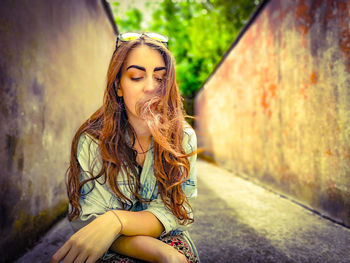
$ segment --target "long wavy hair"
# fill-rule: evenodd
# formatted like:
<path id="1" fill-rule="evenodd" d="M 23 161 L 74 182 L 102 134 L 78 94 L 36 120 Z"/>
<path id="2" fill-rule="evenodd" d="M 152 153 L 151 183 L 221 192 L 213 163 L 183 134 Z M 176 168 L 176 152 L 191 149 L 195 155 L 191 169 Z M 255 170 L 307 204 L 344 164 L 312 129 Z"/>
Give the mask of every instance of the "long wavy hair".
<path id="1" fill-rule="evenodd" d="M 137 175 L 136 161 L 137 151 L 133 149 L 135 142 L 136 135 L 135 131 L 128 121 L 128 117 L 125 108 L 123 97 L 117 97 L 117 91 L 121 77 L 123 64 L 131 50 L 141 45 L 146 45 L 160 52 L 166 65 L 166 75 L 161 85 L 150 98 L 143 99 L 137 103 L 137 112 L 140 117 L 145 120 L 154 140 L 153 150 L 154 158 L 154 174 L 156 178 L 160 195 L 164 203 L 179 220 L 180 224 L 192 223 L 194 219 L 188 215 L 192 209 L 181 187 L 181 183 L 185 182 L 189 174 L 189 162 L 187 158 L 195 153 L 194 152 L 186 154 L 182 146 L 185 113 L 183 109 L 182 99 L 175 78 L 175 60 L 167 48 L 161 43 L 145 36 L 129 42 L 122 42 L 114 52 L 110 61 L 107 76 L 107 85 L 104 95 L 103 105 L 87 120 L 78 129 L 72 141 L 70 163 L 67 173 L 67 192 L 72 210 L 67 214 L 70 221 L 80 216 L 81 208 L 79 201 L 83 185 L 92 180 L 95 187 L 95 180 L 104 175 L 104 183 L 107 181 L 124 209 L 131 209 L 133 202 L 124 195 L 116 182 L 120 172 L 124 171 L 127 175 L 128 187 L 135 198 L 141 202 L 151 202 L 140 195 L 141 184 Z M 83 181 L 78 180 L 82 170 L 77 159 L 78 140 L 84 133 L 90 135 L 97 142 L 102 166 L 97 176 L 89 172 L 90 178 Z"/>

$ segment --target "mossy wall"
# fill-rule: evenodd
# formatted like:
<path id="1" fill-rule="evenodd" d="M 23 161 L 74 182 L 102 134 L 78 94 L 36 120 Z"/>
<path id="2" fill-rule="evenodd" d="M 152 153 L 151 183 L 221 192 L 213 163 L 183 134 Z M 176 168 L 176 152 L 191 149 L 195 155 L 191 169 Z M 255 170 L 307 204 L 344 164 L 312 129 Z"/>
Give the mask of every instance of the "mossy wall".
<path id="1" fill-rule="evenodd" d="M 47 1 L 43 0 L 25 1 L 17 1 L 3 0 L 0 6 L 0 123 L 1 127 L 0 142 L 0 226 L 1 230 L 0 245 L 1 261 L 9 261 L 18 256 L 50 226 L 58 216 L 63 214 L 67 208 L 65 173 L 69 163 L 71 141 L 75 131 L 102 103 L 102 97 L 106 82 L 107 67 L 115 45 L 115 33 L 106 13 L 103 1 L 81 0 Z"/>
<path id="2" fill-rule="evenodd" d="M 196 97 L 197 130 L 200 146 L 205 147 L 207 154 L 212 156 L 218 164 L 260 183 L 303 204 L 308 207 L 340 223 L 350 226 L 350 6 L 347 0 L 332 1 L 306 0 L 272 0 L 264 2 L 263 7 L 228 53 Z"/>

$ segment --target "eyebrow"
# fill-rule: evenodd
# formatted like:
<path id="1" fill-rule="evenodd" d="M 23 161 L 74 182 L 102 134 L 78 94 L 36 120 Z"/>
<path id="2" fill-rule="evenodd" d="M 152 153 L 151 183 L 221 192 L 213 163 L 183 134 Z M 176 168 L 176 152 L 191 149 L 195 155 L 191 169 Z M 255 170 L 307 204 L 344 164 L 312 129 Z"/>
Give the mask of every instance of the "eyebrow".
<path id="1" fill-rule="evenodd" d="M 147 71 L 146 70 L 144 67 L 136 65 L 131 65 L 125 70 L 127 70 L 131 68 L 135 68 L 143 71 Z M 164 70 L 166 70 L 166 67 L 156 67 L 154 70 L 154 72 Z"/>

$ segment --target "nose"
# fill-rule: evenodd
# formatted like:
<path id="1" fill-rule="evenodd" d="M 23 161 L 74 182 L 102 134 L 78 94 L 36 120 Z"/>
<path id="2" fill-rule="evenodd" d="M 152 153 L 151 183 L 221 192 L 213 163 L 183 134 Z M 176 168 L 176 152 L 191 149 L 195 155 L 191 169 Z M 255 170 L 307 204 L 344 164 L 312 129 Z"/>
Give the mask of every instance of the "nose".
<path id="1" fill-rule="evenodd" d="M 145 92 L 153 91 L 156 87 L 157 83 L 156 82 L 152 77 L 148 77 L 145 82 L 144 89 Z"/>

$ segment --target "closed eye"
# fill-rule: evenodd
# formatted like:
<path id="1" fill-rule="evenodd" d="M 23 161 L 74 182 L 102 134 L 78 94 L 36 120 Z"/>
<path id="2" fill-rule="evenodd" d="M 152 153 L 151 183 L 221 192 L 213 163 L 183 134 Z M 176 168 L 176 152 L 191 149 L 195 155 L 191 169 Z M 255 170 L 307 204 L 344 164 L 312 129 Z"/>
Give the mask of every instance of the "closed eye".
<path id="1" fill-rule="evenodd" d="M 131 78 L 131 80 L 136 81 L 141 80 L 143 78 L 141 77 L 137 78 Z"/>

